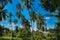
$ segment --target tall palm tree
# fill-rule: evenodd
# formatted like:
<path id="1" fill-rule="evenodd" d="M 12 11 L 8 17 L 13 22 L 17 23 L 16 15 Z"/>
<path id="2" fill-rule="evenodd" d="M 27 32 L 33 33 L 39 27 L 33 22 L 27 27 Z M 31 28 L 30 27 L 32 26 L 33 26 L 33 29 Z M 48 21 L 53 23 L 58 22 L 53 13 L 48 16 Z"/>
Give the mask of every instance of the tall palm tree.
<path id="1" fill-rule="evenodd" d="M 25 20 L 26 20 L 24 16 L 23 15 L 21 22 L 24 28 L 26 27 L 26 25 Z"/>
<path id="2" fill-rule="evenodd" d="M 40 15 L 42 14 L 36 14 L 36 16 L 37 28 L 40 30 L 45 28 L 41 26 L 44 25 L 44 21 L 42 16 Z"/>
<path id="3" fill-rule="evenodd" d="M 25 29 L 29 29 L 30 27 L 29 21 L 24 17 L 24 15 L 21 16 L 21 21 L 22 25 Z"/>
<path id="4" fill-rule="evenodd" d="M 3 9 L 6 5 L 8 1 L 6 0 L 0 0 L 0 24 L 2 20 L 6 20 L 6 15 L 7 17 L 6 12 L 8 10 L 3 10 Z M 3 30 L 1 29 L 0 29 L 1 32 Z M 3 34 L 1 33 L 0 33 L 1 35 Z M 0 26 L 1 28 L 1 24 Z"/>
<path id="5" fill-rule="evenodd" d="M 26 21 L 26 27 L 29 31 L 30 29 L 30 23 L 27 19 Z"/>
<path id="6" fill-rule="evenodd" d="M 12 15 L 11 11 L 8 15 L 9 19 L 10 17 L 9 21 L 11 28 L 12 26 Z"/>
<path id="7" fill-rule="evenodd" d="M 11 29 L 13 31 L 12 22 L 12 16 L 13 16 L 11 12 L 8 14 L 9 19 L 10 17 L 9 21 Z M 13 33 L 12 31 L 12 35 L 11 33 L 12 37 L 12 40 L 13 40 Z"/>
<path id="8" fill-rule="evenodd" d="M 2 0 L 0 0 L 0 21 L 7 19 L 6 18 L 6 14 L 7 10 L 3 10 L 3 8 L 4 8 L 6 4 L 3 3 Z M 4 2 L 5 2 L 5 1 L 4 0 Z"/>
<path id="9" fill-rule="evenodd" d="M 30 15 L 31 27 L 31 32 L 32 30 L 31 35 L 31 40 L 33 40 L 33 31 L 34 23 L 36 19 L 36 15 L 34 11 L 32 11 L 31 10 Z"/>
<path id="10" fill-rule="evenodd" d="M 19 20 L 19 21 L 21 25 L 21 13 L 18 11 L 16 14 L 16 15 Z M 20 26 L 20 25 L 19 24 L 19 26 Z"/>
<path id="11" fill-rule="evenodd" d="M 35 24 L 33 23 L 36 20 L 36 15 L 35 12 L 33 11 L 30 12 L 31 27 L 33 28 L 33 24 Z M 32 29 L 32 30 L 34 30 Z M 32 24 L 33 23 L 33 24 Z"/>
<path id="12" fill-rule="evenodd" d="M 0 0 L 0 20 L 1 22 L 4 18 L 5 21 L 7 15 L 6 14 L 7 10 L 3 10 L 4 8 L 7 4 L 9 1 L 11 4 L 12 0 Z"/>
<path id="13" fill-rule="evenodd" d="M 8 10 L 0 10 L 0 21 L 5 20 L 7 15 L 6 16 L 6 11 Z"/>
<path id="14" fill-rule="evenodd" d="M 20 4 L 19 2 L 16 6 L 17 11 L 16 15 L 19 20 L 20 22 L 21 20 L 22 15 L 21 12 L 22 9 Z M 21 22 L 20 23 L 21 25 Z"/>
<path id="15" fill-rule="evenodd" d="M 18 20 L 17 19 L 13 19 L 15 20 L 13 21 L 15 25 L 16 31 L 17 33 L 18 31 L 18 26 L 15 24 L 18 24 Z"/>

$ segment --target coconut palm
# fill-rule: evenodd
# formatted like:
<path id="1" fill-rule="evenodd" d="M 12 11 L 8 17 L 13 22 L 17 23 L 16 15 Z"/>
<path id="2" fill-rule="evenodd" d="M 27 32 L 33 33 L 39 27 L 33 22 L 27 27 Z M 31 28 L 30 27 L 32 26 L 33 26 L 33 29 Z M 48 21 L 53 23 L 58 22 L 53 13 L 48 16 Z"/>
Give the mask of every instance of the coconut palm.
<path id="1" fill-rule="evenodd" d="M 19 12 L 17 12 L 16 15 L 18 17 L 20 24 L 21 24 L 20 20 L 21 22 L 21 13 Z"/>
<path id="2" fill-rule="evenodd" d="M 10 18 L 9 22 L 11 25 L 12 28 L 12 15 L 11 11 L 8 15 L 9 19 Z"/>
<path id="3" fill-rule="evenodd" d="M 3 21 L 5 21 L 7 16 L 6 12 L 8 11 L 6 10 L 1 10 L 0 8 L 0 27 L 1 25 L 1 21 L 5 20 Z M 4 27 L 4 24 L 3 25 Z"/>
<path id="4" fill-rule="evenodd" d="M 0 0 L 0 20 L 1 22 L 3 18 L 5 21 L 6 17 L 6 14 L 7 10 L 3 10 L 4 6 L 5 8 L 6 2 L 7 1 L 4 1 Z"/>
<path id="5" fill-rule="evenodd" d="M 0 24 L 2 20 L 6 20 L 6 19 L 7 13 L 6 15 L 7 10 L 3 10 L 7 3 L 7 0 L 0 0 Z M 3 30 L 1 29 L 0 29 L 1 32 Z M 1 35 L 3 34 L 1 33 L 0 33 Z M 1 28 L 1 24 L 0 26 Z"/>
<path id="6" fill-rule="evenodd" d="M 7 15 L 7 13 L 6 15 L 7 10 L 3 10 L 5 6 L 6 6 L 9 1 L 13 2 L 12 1 L 12 0 L 7 1 L 9 0 L 0 0 L 0 20 L 1 22 L 4 18 L 5 21 Z"/>
<path id="7" fill-rule="evenodd" d="M 44 28 L 41 26 L 44 25 L 44 21 L 42 16 L 40 15 L 42 14 L 36 14 L 36 17 L 37 27 L 39 30 Z"/>
<path id="8" fill-rule="evenodd" d="M 36 19 L 36 15 L 34 11 L 31 11 L 30 14 L 31 26 L 33 28 L 33 24 L 32 24 Z M 33 30 L 34 29 L 32 29 L 32 30 Z"/>
<path id="9" fill-rule="evenodd" d="M 6 16 L 6 11 L 8 10 L 0 10 L 0 20 L 1 22 L 4 18 L 5 21 L 7 14 Z"/>
<path id="10" fill-rule="evenodd" d="M 15 24 L 18 24 L 18 20 L 17 19 L 13 19 L 15 20 L 13 21 L 16 26 L 15 25 L 16 31 L 17 33 L 18 31 L 18 26 Z"/>
<path id="11" fill-rule="evenodd" d="M 22 15 L 21 12 L 22 9 L 20 4 L 19 2 L 16 6 L 17 11 L 16 15 L 19 20 L 20 22 L 21 20 Z M 21 25 L 21 22 L 20 23 Z"/>
<path id="12" fill-rule="evenodd" d="M 13 16 L 11 12 L 8 14 L 9 19 L 10 17 L 9 21 L 11 29 L 13 30 L 12 23 L 12 16 Z M 12 40 L 13 38 L 13 31 L 12 33 Z"/>
<path id="13" fill-rule="evenodd" d="M 24 15 L 21 21 L 22 27 L 23 25 L 24 30 L 26 30 L 26 25 L 24 17 Z"/>
<path id="14" fill-rule="evenodd" d="M 36 15 L 34 11 L 31 11 L 29 15 L 30 15 L 31 27 L 31 32 L 32 30 L 31 35 L 31 40 L 33 40 L 33 27 L 35 26 L 33 26 L 36 19 Z"/>

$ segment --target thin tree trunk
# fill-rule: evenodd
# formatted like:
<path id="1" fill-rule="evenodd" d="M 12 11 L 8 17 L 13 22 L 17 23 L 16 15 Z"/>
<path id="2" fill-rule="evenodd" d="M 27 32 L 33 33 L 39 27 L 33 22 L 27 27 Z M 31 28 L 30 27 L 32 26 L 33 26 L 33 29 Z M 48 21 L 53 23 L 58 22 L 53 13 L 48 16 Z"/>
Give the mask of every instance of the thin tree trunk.
<path id="1" fill-rule="evenodd" d="M 33 21 L 31 21 L 31 40 L 33 40 Z"/>

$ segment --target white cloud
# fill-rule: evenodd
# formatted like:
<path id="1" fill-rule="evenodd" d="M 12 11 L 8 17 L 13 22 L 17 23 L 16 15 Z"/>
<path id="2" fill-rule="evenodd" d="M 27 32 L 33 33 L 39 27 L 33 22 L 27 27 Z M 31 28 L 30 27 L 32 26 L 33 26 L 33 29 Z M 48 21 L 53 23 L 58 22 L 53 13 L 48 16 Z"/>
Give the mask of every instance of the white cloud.
<path id="1" fill-rule="evenodd" d="M 46 17 L 45 19 L 50 19 L 50 17 Z"/>

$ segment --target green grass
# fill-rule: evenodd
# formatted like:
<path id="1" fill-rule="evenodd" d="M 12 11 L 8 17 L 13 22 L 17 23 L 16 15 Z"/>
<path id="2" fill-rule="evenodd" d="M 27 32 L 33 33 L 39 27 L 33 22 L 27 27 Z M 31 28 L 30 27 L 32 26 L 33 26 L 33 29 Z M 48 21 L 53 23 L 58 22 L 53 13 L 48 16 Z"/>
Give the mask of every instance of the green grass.
<path id="1" fill-rule="evenodd" d="M 11 40 L 12 38 L 12 37 L 8 36 L 3 36 L 1 37 L 0 38 L 2 40 Z M 14 37 L 13 36 L 13 40 L 22 40 L 22 38 L 20 38 Z"/>

